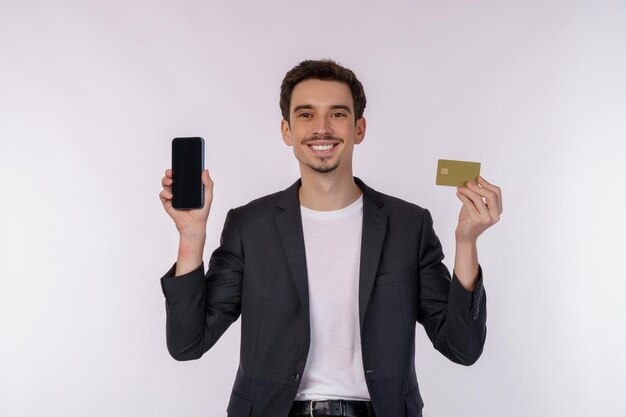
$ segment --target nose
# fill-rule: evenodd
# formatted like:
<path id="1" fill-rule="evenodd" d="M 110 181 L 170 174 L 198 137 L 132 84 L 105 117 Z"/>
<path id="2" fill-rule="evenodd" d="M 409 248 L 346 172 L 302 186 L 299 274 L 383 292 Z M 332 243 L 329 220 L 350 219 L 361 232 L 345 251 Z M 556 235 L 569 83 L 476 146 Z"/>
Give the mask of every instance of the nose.
<path id="1" fill-rule="evenodd" d="M 318 134 L 322 134 L 331 133 L 331 125 L 330 121 L 328 117 L 319 117 L 315 119 L 314 132 Z"/>

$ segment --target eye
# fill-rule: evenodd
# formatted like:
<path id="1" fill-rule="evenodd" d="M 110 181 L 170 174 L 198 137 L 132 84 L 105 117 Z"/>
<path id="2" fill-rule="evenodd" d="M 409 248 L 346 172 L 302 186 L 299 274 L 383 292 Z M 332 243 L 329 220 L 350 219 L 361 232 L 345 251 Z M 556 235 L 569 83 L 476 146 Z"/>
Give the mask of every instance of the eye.
<path id="1" fill-rule="evenodd" d="M 346 115 L 340 112 L 338 112 L 333 114 L 335 115 L 333 116 L 338 117 L 345 117 Z"/>
<path id="2" fill-rule="evenodd" d="M 300 117 L 308 118 L 311 114 L 306 112 L 305 112 L 301 113 L 297 116 Z"/>

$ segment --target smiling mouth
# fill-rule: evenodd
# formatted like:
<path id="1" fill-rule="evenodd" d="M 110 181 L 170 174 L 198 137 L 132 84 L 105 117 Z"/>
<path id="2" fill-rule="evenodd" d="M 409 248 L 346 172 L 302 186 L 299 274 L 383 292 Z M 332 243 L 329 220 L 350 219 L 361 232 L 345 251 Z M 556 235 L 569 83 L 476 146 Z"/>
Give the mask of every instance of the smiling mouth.
<path id="1" fill-rule="evenodd" d="M 314 154 L 319 155 L 326 155 L 331 154 L 334 150 L 338 143 L 332 143 L 334 144 L 319 145 L 313 144 L 315 145 L 308 145 Z"/>

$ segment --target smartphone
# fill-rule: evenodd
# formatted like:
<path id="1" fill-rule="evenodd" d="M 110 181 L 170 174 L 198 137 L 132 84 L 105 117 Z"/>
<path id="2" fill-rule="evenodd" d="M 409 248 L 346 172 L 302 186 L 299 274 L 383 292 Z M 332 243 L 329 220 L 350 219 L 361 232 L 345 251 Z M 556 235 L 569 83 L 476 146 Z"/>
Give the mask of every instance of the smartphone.
<path id="1" fill-rule="evenodd" d="M 172 144 L 172 208 L 183 210 L 203 208 L 204 202 L 204 187 L 202 181 L 202 173 L 204 169 L 204 139 L 200 137 L 178 137 L 173 139 Z"/>
<path id="2" fill-rule="evenodd" d="M 478 182 L 477 178 L 480 174 L 480 168 L 481 164 L 478 162 L 474 162 L 438 159 L 438 162 L 436 180 L 436 185 L 440 185 L 462 187 L 466 186 L 467 181 L 472 181 L 477 184 Z"/>

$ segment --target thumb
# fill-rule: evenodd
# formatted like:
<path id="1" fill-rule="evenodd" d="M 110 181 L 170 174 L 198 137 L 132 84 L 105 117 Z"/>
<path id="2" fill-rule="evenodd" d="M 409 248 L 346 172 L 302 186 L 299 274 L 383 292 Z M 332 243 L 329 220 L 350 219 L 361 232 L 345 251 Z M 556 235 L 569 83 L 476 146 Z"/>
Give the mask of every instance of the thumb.
<path id="1" fill-rule="evenodd" d="M 208 169 L 204 169 L 202 173 L 202 182 L 205 188 L 207 188 L 207 189 L 211 187 L 212 183 L 211 178 L 210 180 Z"/>

